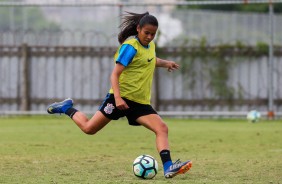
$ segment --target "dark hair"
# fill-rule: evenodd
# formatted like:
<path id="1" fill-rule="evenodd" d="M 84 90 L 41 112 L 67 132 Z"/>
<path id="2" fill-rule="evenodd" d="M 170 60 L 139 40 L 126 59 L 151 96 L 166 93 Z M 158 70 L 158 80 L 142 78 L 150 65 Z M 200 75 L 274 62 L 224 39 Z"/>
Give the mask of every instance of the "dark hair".
<path id="1" fill-rule="evenodd" d="M 138 34 L 137 29 L 138 24 L 141 28 L 146 24 L 148 24 L 153 25 L 158 27 L 158 22 L 156 18 L 152 15 L 149 14 L 149 12 L 146 12 L 142 14 L 139 14 L 130 12 L 126 12 L 127 14 L 122 17 L 123 21 L 119 27 L 122 29 L 118 35 L 118 40 L 121 45 L 128 37 Z"/>

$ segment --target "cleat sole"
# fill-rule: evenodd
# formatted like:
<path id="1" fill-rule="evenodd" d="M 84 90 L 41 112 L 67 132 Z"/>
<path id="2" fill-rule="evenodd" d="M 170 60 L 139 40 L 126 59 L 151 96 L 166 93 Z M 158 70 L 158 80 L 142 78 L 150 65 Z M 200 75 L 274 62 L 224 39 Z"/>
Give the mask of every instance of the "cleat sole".
<path id="1" fill-rule="evenodd" d="M 179 171 L 169 176 L 171 178 L 172 178 L 179 174 L 183 174 L 190 170 L 190 169 L 192 166 L 192 161 L 189 162 L 180 168 Z"/>
<path id="2" fill-rule="evenodd" d="M 187 165 L 182 166 L 178 173 L 180 174 L 184 174 L 185 173 L 189 170 L 190 170 L 190 169 L 192 166 L 192 162 L 191 161 L 186 164 Z"/>

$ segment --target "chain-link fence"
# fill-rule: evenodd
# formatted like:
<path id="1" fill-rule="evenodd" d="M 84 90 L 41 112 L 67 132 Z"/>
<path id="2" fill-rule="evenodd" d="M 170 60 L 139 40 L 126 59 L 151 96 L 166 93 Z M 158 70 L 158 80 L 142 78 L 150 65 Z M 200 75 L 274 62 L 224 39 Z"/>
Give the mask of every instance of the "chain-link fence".
<path id="1" fill-rule="evenodd" d="M 125 3 L 121 4 L 117 3 L 107 4 L 92 3 L 87 4 L 87 0 L 82 3 L 65 3 L 65 1 L 42 1 L 34 3 L 24 3 L 6 3 L 0 2 L 0 11 L 2 15 L 0 18 L 0 43 L 3 45 L 21 45 L 23 42 L 31 45 L 48 45 L 52 46 L 56 45 L 60 46 L 65 45 L 96 46 L 115 46 L 118 44 L 117 39 L 118 28 L 122 13 L 129 11 L 142 13 L 148 11 L 157 17 L 160 23 L 159 31 L 161 32 L 158 42 L 160 46 L 178 46 L 187 40 L 206 38 L 208 44 L 229 43 L 240 41 L 248 45 L 250 44 L 255 45 L 259 42 L 263 42 L 268 43 L 270 36 L 269 24 L 270 18 L 268 13 L 248 13 L 185 9 L 181 8 L 181 3 L 160 4 L 147 3 Z M 282 29 L 282 19 L 280 14 L 273 15 L 273 32 L 275 37 L 274 44 L 278 44 L 282 43 L 282 35 L 280 33 Z M 232 3 L 232 1 L 204 1 L 206 4 L 225 3 L 227 2 Z M 233 3 L 240 3 L 248 1 L 233 1 Z M 190 2 L 189 6 L 200 3 Z M 255 2 L 269 2 L 267 1 L 252 1 Z M 240 6 L 248 6 L 245 3 Z"/>
<path id="2" fill-rule="evenodd" d="M 192 0 L 189 4 L 181 2 L 174 2 L 162 4 L 147 3 L 99 3 L 77 2 L 67 3 L 54 1 L 53 3 L 21 2 L 0 3 L 0 11 L 3 15 L 0 19 L 0 43 L 1 47 L 0 68 L 1 85 L 0 90 L 0 111 L 7 113 L 21 110 L 44 111 L 48 103 L 68 97 L 74 98 L 78 103 L 78 107 L 85 111 L 94 112 L 109 88 L 109 76 L 113 66 L 112 55 L 118 45 L 117 39 L 118 27 L 121 21 L 120 16 L 124 11 L 141 12 L 148 11 L 158 18 L 160 26 L 156 41 L 160 50 L 159 55 L 181 63 L 181 70 L 173 74 L 167 75 L 164 70 L 158 70 L 154 87 L 153 102 L 157 109 L 174 114 L 217 114 L 242 115 L 247 111 L 254 108 L 266 113 L 269 109 L 269 92 L 272 92 L 273 111 L 279 114 L 281 107 L 282 92 L 280 76 L 282 71 L 281 60 L 282 26 L 282 19 L 280 14 L 230 12 L 183 9 L 178 6 L 192 6 L 198 2 Z M 272 64 L 273 70 L 269 70 L 269 48 L 273 37 L 273 51 Z M 231 3 L 243 3 L 247 1 L 203 1 L 202 4 Z M 273 85 L 269 85 L 270 71 Z M 248 1 L 252 3 L 262 3 L 262 1 Z"/>

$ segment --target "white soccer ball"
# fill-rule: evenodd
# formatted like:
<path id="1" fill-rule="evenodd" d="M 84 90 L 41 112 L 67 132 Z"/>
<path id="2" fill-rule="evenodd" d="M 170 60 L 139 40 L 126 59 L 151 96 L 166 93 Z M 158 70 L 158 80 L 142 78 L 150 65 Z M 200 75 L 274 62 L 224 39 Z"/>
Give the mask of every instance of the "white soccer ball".
<path id="1" fill-rule="evenodd" d="M 133 165 L 133 171 L 134 175 L 140 178 L 145 179 L 151 179 L 155 177 L 157 173 L 158 169 L 158 164 L 157 162 L 152 156 L 148 155 L 140 155 L 134 160 Z"/>
<path id="2" fill-rule="evenodd" d="M 254 110 L 250 111 L 247 115 L 247 117 L 248 121 L 249 121 L 254 123 L 259 121 L 261 117 L 261 115 L 258 111 Z"/>

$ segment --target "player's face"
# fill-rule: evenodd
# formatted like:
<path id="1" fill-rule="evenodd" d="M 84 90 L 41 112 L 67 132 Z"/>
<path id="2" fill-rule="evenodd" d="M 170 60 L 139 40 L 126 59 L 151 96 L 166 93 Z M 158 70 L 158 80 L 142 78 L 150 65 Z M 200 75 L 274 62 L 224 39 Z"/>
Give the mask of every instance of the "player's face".
<path id="1" fill-rule="evenodd" d="M 142 45 L 147 46 L 154 38 L 156 34 L 158 27 L 153 25 L 147 24 L 146 24 L 142 27 L 138 26 L 137 29 L 139 41 L 140 41 Z"/>

